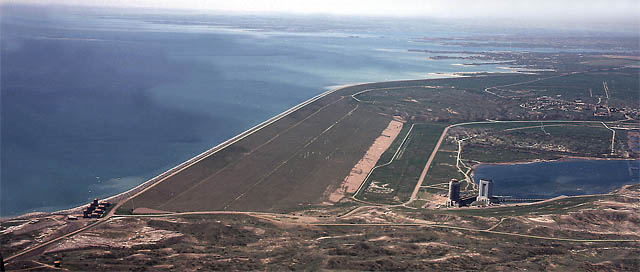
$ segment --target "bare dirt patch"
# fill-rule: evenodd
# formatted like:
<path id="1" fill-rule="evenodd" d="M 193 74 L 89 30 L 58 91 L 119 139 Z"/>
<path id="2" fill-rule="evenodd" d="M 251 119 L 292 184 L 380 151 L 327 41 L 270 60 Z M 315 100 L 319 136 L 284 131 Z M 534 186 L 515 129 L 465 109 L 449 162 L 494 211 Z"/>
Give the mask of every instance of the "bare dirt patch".
<path id="1" fill-rule="evenodd" d="M 381 135 L 375 140 L 363 157 L 352 169 L 350 173 L 343 181 L 339 187 L 329 195 L 329 201 L 334 203 L 339 201 L 348 193 L 354 193 L 364 180 L 369 172 L 373 169 L 382 154 L 388 149 L 402 129 L 403 123 L 397 120 L 391 120 L 386 129 L 384 129 Z"/>
<path id="2" fill-rule="evenodd" d="M 142 208 L 138 208 L 134 209 L 132 213 L 135 214 L 157 214 L 166 213 L 170 213 L 170 212 L 159 210 L 149 208 L 141 207 Z"/>
<path id="3" fill-rule="evenodd" d="M 111 248 L 131 248 L 143 245 L 153 245 L 165 240 L 182 236 L 184 235 L 178 232 L 152 228 L 144 225 L 145 221 L 137 219 L 131 220 L 115 219 L 98 228 L 75 236 L 64 241 L 46 252 L 54 252 L 65 251 L 98 247 Z"/>

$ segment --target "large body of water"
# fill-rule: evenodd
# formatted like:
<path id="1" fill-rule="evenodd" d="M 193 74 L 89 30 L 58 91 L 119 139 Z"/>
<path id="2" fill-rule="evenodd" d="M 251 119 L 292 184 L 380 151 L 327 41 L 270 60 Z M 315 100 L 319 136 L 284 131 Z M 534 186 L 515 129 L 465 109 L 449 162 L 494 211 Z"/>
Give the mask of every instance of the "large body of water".
<path id="1" fill-rule="evenodd" d="M 492 179 L 494 184 L 493 189 L 494 195 L 509 196 L 516 198 L 550 198 L 562 195 L 570 196 L 607 193 L 619 188 L 625 184 L 640 184 L 640 160 L 595 160 L 574 159 L 563 161 L 541 162 L 517 164 L 489 164 L 479 165 L 474 171 L 474 179 L 477 184 L 480 179 Z"/>
<path id="2" fill-rule="evenodd" d="M 397 32 L 338 21 L 327 23 L 322 20 L 284 19 L 223 16 L 141 15 L 129 12 L 52 8 L 4 7 L 2 17 L 2 67 L 1 72 L 2 100 L 2 156 L 0 216 L 10 216 L 33 211 L 52 211 L 85 203 L 94 197 L 104 197 L 122 192 L 167 169 L 335 85 L 360 82 L 426 78 L 433 72 L 496 70 L 496 67 L 453 66 L 454 61 L 429 61 L 424 53 L 409 53 L 407 49 L 444 49 L 437 45 L 410 43 L 408 39 L 418 37 L 417 33 Z"/>
<path id="3" fill-rule="evenodd" d="M 414 24 L 402 24 L 394 20 L 386 21 L 326 18 L 275 18 L 246 16 L 142 14 L 134 11 L 83 10 L 60 7 L 3 6 L 1 17 L 1 148 L 0 216 L 11 216 L 33 211 L 50 211 L 79 205 L 95 197 L 104 197 L 124 191 L 165 170 L 333 86 L 349 83 L 428 78 L 435 72 L 498 71 L 496 66 L 456 66 L 452 60 L 432 61 L 423 53 L 410 53 L 407 49 L 464 50 L 460 47 L 411 42 L 412 38 L 451 35 L 467 36 L 493 31 L 425 21 Z M 505 33 L 503 27 L 495 33 Z"/>

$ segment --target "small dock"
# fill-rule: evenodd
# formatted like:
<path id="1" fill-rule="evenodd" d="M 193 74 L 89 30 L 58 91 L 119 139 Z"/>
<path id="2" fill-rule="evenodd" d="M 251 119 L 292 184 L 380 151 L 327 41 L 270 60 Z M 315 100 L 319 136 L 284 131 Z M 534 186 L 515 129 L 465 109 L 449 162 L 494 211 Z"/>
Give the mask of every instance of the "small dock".
<path id="1" fill-rule="evenodd" d="M 515 203 L 522 203 L 535 202 L 547 200 L 550 198 L 517 198 L 507 197 L 497 196 L 495 197 L 498 201 L 498 203 L 504 203 L 508 202 Z"/>

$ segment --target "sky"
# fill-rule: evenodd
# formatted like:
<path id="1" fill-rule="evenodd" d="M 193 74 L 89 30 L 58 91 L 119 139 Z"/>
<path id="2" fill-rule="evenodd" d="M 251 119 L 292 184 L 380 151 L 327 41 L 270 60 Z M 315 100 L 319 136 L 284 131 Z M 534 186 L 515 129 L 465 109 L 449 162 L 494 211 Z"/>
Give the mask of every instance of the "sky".
<path id="1" fill-rule="evenodd" d="M 640 24 L 640 0 L 457 0 L 250 0 L 92 0 L 0 0 L 0 2 L 21 3 L 81 5 L 123 7 L 133 7 L 181 9 L 204 11 L 221 11 L 243 13 L 280 13 L 346 15 L 449 18 L 482 18 L 524 20 L 543 22 L 568 22 L 572 21 L 603 22 L 609 23 L 618 22 Z"/>

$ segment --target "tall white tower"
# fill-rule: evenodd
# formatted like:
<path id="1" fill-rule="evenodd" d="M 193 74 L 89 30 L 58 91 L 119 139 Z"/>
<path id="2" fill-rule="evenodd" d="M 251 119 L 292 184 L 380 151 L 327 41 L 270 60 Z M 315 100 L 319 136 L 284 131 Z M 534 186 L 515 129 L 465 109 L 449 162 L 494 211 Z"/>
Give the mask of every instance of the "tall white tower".
<path id="1" fill-rule="evenodd" d="M 479 202 L 490 203 L 492 202 L 493 192 L 493 184 L 492 180 L 490 180 L 480 179 L 480 181 L 478 185 L 479 187 L 479 194 L 476 200 Z"/>

